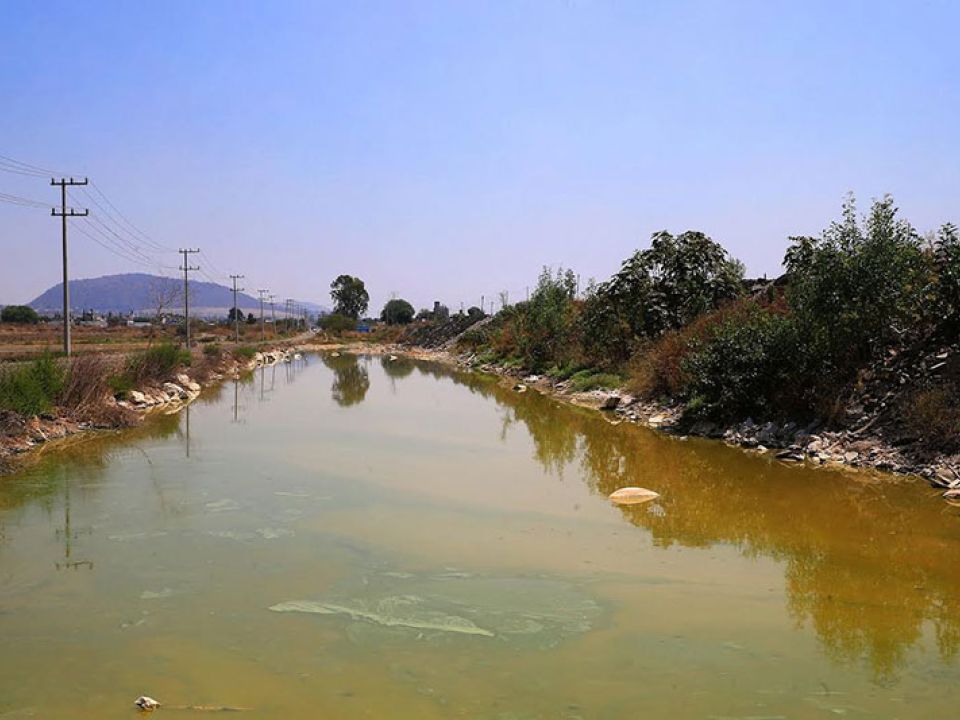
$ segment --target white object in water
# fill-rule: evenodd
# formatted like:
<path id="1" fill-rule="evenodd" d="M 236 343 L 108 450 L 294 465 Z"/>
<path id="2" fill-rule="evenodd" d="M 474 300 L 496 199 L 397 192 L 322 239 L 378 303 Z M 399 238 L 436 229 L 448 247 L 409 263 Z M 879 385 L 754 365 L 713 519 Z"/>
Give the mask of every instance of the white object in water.
<path id="1" fill-rule="evenodd" d="M 616 504 L 638 504 L 650 501 L 659 497 L 659 493 L 653 491 L 645 488 L 635 487 L 625 487 L 617 490 L 610 495 L 609 499 Z"/>
<path id="2" fill-rule="evenodd" d="M 160 707 L 160 703 L 156 700 L 148 696 L 140 696 L 134 703 L 137 708 L 143 711 L 152 711 Z"/>

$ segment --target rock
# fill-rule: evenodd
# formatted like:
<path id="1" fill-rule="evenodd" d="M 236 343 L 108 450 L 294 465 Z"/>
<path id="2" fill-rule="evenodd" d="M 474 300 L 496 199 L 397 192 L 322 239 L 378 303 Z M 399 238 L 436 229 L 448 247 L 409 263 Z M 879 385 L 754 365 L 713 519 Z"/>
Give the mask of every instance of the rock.
<path id="1" fill-rule="evenodd" d="M 802 462 L 804 458 L 803 454 L 796 450 L 790 449 L 779 452 L 775 455 L 776 459 L 785 462 Z"/>
<path id="2" fill-rule="evenodd" d="M 718 427 L 715 423 L 708 421 L 702 420 L 695 423 L 690 429 L 690 433 L 697 436 L 714 437 L 718 432 Z"/>
<path id="3" fill-rule="evenodd" d="M 859 453 L 854 450 L 847 450 L 843 455 L 843 460 L 848 463 L 851 463 L 855 461 L 859 458 Z"/>
<path id="4" fill-rule="evenodd" d="M 639 504 L 651 501 L 659 497 L 660 494 L 648 489 L 637 487 L 625 487 L 617 490 L 608 497 L 613 503 L 622 505 Z"/>
<path id="5" fill-rule="evenodd" d="M 127 394 L 129 401 L 136 405 L 147 405 L 149 401 L 148 401 L 147 397 L 143 392 L 136 390 L 130 390 Z"/>
<path id="6" fill-rule="evenodd" d="M 152 711 L 158 709 L 161 705 L 158 701 L 148 696 L 141 696 L 135 700 L 134 705 L 142 711 Z"/>
<path id="7" fill-rule="evenodd" d="M 168 382 L 163 385 L 164 394 L 171 400 L 186 400 L 189 396 L 188 392 L 183 388 L 176 384 Z"/>
<path id="8" fill-rule="evenodd" d="M 601 399 L 600 410 L 615 410 L 619 405 L 621 401 L 621 397 L 616 394 L 611 394 Z"/>
<path id="9" fill-rule="evenodd" d="M 521 383 L 517 383 L 513 388 L 516 392 L 522 393 L 527 391 L 527 386 Z"/>
<path id="10" fill-rule="evenodd" d="M 657 414 L 648 418 L 647 422 L 651 425 L 661 425 L 666 423 L 669 421 L 668 417 L 664 414 Z"/>

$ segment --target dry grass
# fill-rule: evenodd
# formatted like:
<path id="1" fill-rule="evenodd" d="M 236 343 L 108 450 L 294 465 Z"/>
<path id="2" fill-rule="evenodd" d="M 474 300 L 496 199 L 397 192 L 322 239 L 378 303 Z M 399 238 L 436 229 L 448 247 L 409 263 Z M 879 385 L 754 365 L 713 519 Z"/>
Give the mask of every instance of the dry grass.
<path id="1" fill-rule="evenodd" d="M 95 407 L 102 405 L 104 401 L 112 392 L 109 380 L 111 376 L 117 372 L 119 364 L 117 359 L 99 354 L 88 354 L 75 357 L 70 363 L 64 388 L 59 399 L 59 405 L 81 413 L 87 412 Z"/>
<path id="2" fill-rule="evenodd" d="M 957 387 L 951 384 L 945 384 L 926 388 L 912 393 L 905 402 L 903 417 L 906 429 L 911 433 L 922 439 L 925 444 L 950 452 L 960 448 L 960 392 Z"/>

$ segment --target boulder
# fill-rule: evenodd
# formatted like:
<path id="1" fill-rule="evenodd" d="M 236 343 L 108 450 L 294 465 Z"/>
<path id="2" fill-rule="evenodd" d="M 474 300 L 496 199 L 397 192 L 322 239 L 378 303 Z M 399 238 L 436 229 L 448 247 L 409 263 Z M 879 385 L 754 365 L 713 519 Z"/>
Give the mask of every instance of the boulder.
<path id="1" fill-rule="evenodd" d="M 639 504 L 651 501 L 659 497 L 659 493 L 645 488 L 635 487 L 625 487 L 617 490 L 608 497 L 615 504 L 624 505 Z"/>
<path id="2" fill-rule="evenodd" d="M 600 408 L 602 410 L 615 410 L 620 405 L 621 397 L 617 394 L 609 394 L 602 398 Z"/>
<path id="3" fill-rule="evenodd" d="M 143 392 L 136 390 L 130 390 L 127 394 L 129 401 L 135 405 L 141 406 L 149 404 L 147 397 Z"/>
<path id="4" fill-rule="evenodd" d="M 163 384 L 163 390 L 169 400 L 186 400 L 189 396 L 188 392 L 183 388 L 176 384 L 168 382 Z"/>

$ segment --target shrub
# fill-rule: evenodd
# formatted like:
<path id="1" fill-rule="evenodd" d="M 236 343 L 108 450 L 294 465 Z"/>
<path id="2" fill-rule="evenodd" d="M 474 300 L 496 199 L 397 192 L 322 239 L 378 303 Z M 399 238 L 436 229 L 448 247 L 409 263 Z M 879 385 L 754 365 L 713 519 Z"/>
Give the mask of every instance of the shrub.
<path id="1" fill-rule="evenodd" d="M 0 321 L 5 322 L 21 324 L 37 324 L 40 318 L 36 311 L 31 307 L 22 305 L 9 305 L 4 307 L 0 313 Z"/>
<path id="2" fill-rule="evenodd" d="M 256 348 L 252 346 L 240 346 L 233 349 L 233 353 L 236 357 L 248 360 L 253 359 L 253 358 L 257 352 Z"/>
<path id="3" fill-rule="evenodd" d="M 956 338 L 960 333 L 960 233 L 955 225 L 947 223 L 941 228 L 934 245 L 934 260 L 938 279 L 937 308 L 941 328 L 949 337 Z"/>
<path id="4" fill-rule="evenodd" d="M 219 344 L 214 342 L 215 343 L 208 344 L 203 347 L 203 353 L 206 358 L 215 359 L 221 357 L 223 353 L 222 348 Z"/>
<path id="5" fill-rule="evenodd" d="M 745 312 L 732 315 L 708 330 L 706 339 L 695 340 L 681 364 L 683 395 L 688 401 L 689 415 L 722 420 L 741 418 L 746 416 L 765 417 L 809 410 L 810 373 L 794 319 L 786 313 L 777 312 L 768 307 L 754 306 Z"/>
<path id="6" fill-rule="evenodd" d="M 48 352 L 39 358 L 29 363 L 4 369 L 0 376 L 0 410 L 11 410 L 25 416 L 47 413 L 52 409 L 64 387 L 65 371 L 62 365 Z"/>
<path id="7" fill-rule="evenodd" d="M 81 411 L 93 408 L 112 390 L 111 382 L 113 365 L 107 358 L 97 353 L 90 353 L 75 357 L 72 361 L 66 374 L 66 381 L 60 399 L 61 405 L 68 408 Z"/>
<path id="8" fill-rule="evenodd" d="M 171 343 L 165 343 L 147 349 L 141 353 L 131 356 L 124 371 L 125 379 L 128 383 L 121 380 L 120 384 L 133 386 L 147 382 L 165 380 L 180 366 L 189 366 L 191 362 L 190 352 Z"/>
<path id="9" fill-rule="evenodd" d="M 541 273 L 537 286 L 528 301 L 514 305 L 502 312 L 508 321 L 500 340 L 502 346 L 498 350 L 506 351 L 506 340 L 510 341 L 527 366 L 532 370 L 539 370 L 551 363 L 562 362 L 569 357 L 576 326 L 577 309 L 574 297 L 576 290 L 576 277 L 573 271 L 560 269 L 554 275 L 546 266 Z"/>
<path id="10" fill-rule="evenodd" d="M 909 396 L 906 401 L 903 416 L 905 427 L 909 433 L 914 434 L 933 447 L 946 452 L 952 452 L 960 447 L 960 393 L 955 386 L 943 384 L 919 390 Z"/>
<path id="11" fill-rule="evenodd" d="M 337 334 L 341 334 L 342 332 L 355 330 L 357 323 L 356 319 L 338 313 L 334 313 L 323 316 L 320 321 L 321 328 L 325 331 Z"/>

